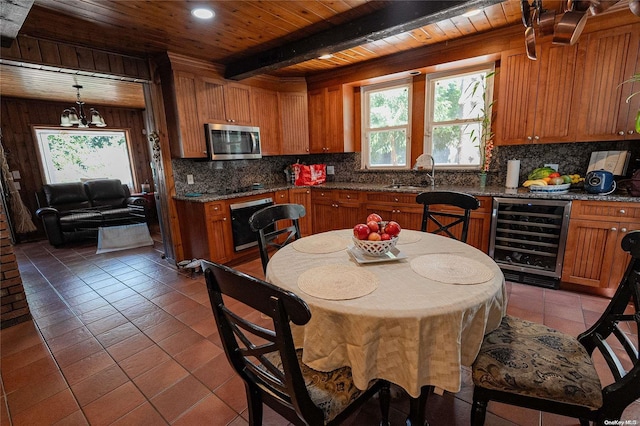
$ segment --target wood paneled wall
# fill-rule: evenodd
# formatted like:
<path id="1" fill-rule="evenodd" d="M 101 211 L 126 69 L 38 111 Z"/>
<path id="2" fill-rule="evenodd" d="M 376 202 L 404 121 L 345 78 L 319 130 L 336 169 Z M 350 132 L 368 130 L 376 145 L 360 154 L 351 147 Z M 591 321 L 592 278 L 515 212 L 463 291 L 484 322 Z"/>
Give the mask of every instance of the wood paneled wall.
<path id="1" fill-rule="evenodd" d="M 47 102 L 13 98 L 2 98 L 0 104 L 2 140 L 10 170 L 19 170 L 21 177 L 18 181 L 21 187 L 20 193 L 25 204 L 32 213 L 34 222 L 38 227 L 38 236 L 44 235 L 40 220 L 34 215 L 37 208 L 35 193 L 41 189 L 44 182 L 40 169 L 37 146 L 33 136 L 32 126 L 59 126 L 61 111 L 70 105 L 61 103 Z M 128 129 L 131 140 L 131 153 L 135 187 L 136 192 L 140 189 L 140 184 L 147 180 L 153 185 L 149 148 L 144 130 L 144 119 L 142 110 L 108 107 L 99 107 L 99 109 L 110 129 Z"/>

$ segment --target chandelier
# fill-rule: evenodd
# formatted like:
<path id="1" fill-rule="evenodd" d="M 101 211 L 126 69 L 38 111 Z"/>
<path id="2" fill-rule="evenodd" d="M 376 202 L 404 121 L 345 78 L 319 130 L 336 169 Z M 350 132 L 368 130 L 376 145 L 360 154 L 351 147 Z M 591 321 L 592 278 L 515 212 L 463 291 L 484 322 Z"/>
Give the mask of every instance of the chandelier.
<path id="1" fill-rule="evenodd" d="M 84 86 L 76 84 L 76 85 L 71 86 L 77 89 L 77 102 L 76 100 L 77 108 L 73 107 L 65 109 L 62 114 L 60 124 L 63 127 L 71 127 L 75 125 L 81 128 L 85 128 L 91 125 L 98 127 L 106 127 L 106 124 L 103 118 L 97 110 L 93 108 L 90 109 L 90 119 L 86 116 L 83 108 L 84 104 L 80 96 L 80 90 Z"/>

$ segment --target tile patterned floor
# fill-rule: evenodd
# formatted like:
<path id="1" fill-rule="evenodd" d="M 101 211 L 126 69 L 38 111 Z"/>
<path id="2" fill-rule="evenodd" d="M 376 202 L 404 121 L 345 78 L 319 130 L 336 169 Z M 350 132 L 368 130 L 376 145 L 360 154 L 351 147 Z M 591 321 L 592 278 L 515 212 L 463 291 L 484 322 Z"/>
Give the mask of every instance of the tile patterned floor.
<path id="1" fill-rule="evenodd" d="M 2 399 L 0 403 L 0 425 L 201 425 L 247 425 L 247 407 L 242 382 L 231 370 L 224 355 L 209 304 L 203 277 L 177 270 L 161 258 L 160 246 L 95 255 L 95 243 L 86 243 L 56 250 L 44 241 L 17 245 L 16 252 L 33 320 L 0 331 Z M 576 336 L 592 323 L 607 304 L 607 299 L 508 283 L 510 298 L 508 313 L 547 324 Z M 465 371 L 463 389 L 458 394 L 431 395 L 426 409 L 430 425 L 468 425 L 472 390 L 469 371 Z M 576 425 L 573 419 L 492 403 L 486 425 Z M 379 419 L 378 402 L 372 401 L 349 419 L 349 425 L 376 425 Z M 409 406 L 407 398 L 399 394 L 392 400 L 391 419 L 393 425 L 403 425 Z M 262 277 L 261 263 L 257 260 L 238 266 L 240 270 Z M 288 425 L 278 414 L 266 409 L 264 425 Z M 625 419 L 640 419 L 640 409 L 636 402 L 625 413 Z"/>

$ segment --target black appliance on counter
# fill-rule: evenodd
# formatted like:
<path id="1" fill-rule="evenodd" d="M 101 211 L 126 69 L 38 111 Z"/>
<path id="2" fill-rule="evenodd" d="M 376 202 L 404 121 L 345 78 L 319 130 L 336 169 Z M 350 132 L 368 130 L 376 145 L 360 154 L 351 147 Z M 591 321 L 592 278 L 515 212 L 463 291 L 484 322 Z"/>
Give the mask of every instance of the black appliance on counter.
<path id="1" fill-rule="evenodd" d="M 493 198 L 493 204 L 489 253 L 502 270 L 507 280 L 557 289 L 561 275 L 571 206 L 571 201 L 509 198 Z"/>

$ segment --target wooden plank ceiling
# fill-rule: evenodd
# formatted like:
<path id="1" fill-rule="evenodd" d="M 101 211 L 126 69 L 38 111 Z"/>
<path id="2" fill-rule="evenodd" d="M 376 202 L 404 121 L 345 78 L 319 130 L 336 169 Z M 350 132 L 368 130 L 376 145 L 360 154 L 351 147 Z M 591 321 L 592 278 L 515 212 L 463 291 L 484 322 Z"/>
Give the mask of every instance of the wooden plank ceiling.
<path id="1" fill-rule="evenodd" d="M 270 49 L 275 49 L 327 31 L 340 31 L 342 26 L 388 7 L 394 1 L 348 0 L 244 0 L 240 1 L 218 0 L 199 1 L 191 0 L 36 0 L 18 34 L 144 58 L 168 51 L 224 65 L 236 63 Z M 274 70 L 269 70 L 269 74 L 282 77 L 307 76 L 413 49 L 511 25 L 521 25 L 521 0 L 486 0 L 494 3 L 472 17 L 456 16 L 400 33 L 387 35 L 382 39 L 372 38 L 357 46 L 333 52 L 333 57 L 327 60 L 313 59 Z M 213 20 L 204 21 L 194 18 L 190 13 L 191 8 L 203 5 L 210 7 L 217 14 Z M 544 7 L 562 12 L 565 1 L 544 0 Z M 61 76 L 65 91 L 72 91 L 67 76 Z M 38 83 L 38 78 L 31 74 L 23 79 Z M 110 100 L 91 99 L 95 103 L 109 103 Z M 6 83 L 1 88 L 5 96 Z M 48 81 L 50 87 L 56 83 Z M 446 0 L 436 3 L 447 4 Z"/>

